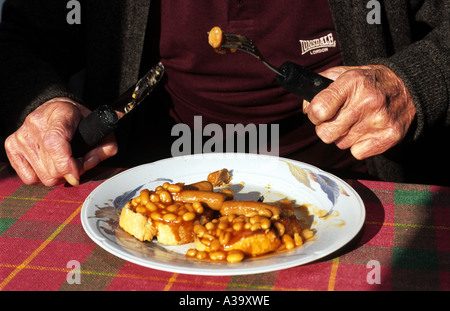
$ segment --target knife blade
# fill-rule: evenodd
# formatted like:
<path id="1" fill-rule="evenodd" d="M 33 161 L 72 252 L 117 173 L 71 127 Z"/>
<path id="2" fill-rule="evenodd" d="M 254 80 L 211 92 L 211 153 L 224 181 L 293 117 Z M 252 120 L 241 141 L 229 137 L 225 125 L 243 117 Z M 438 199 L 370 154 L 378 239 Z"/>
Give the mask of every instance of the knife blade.
<path id="1" fill-rule="evenodd" d="M 81 157 L 100 143 L 104 137 L 114 131 L 118 126 L 120 121 L 125 115 L 129 113 L 143 101 L 154 89 L 164 75 L 165 69 L 163 64 L 160 62 L 153 67 L 131 87 L 125 92 L 111 105 L 103 105 L 97 108 L 86 117 L 79 122 L 77 129 L 71 141 L 72 152 L 73 158 Z"/>

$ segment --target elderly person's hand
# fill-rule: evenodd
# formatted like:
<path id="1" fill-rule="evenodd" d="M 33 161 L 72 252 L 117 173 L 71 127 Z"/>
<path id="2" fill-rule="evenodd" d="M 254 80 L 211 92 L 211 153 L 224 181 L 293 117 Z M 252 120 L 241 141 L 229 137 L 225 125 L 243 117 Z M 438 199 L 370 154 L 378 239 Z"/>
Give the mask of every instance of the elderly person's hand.
<path id="1" fill-rule="evenodd" d="M 47 186 L 53 186 L 61 183 L 65 180 L 74 186 L 78 185 L 80 176 L 86 171 L 94 167 L 100 162 L 116 154 L 118 147 L 113 135 L 107 136 L 101 145 L 88 152 L 82 159 L 75 159 L 72 155 L 70 142 L 76 130 L 79 121 L 90 113 L 89 109 L 67 98 L 55 98 L 45 103 L 29 114 L 20 128 L 6 139 L 5 146 L 6 152 L 12 166 L 25 184 L 35 184 L 40 182 Z"/>
<path id="2" fill-rule="evenodd" d="M 411 95 L 399 77 L 387 67 L 380 65 L 370 65 L 358 67 L 335 67 L 321 73 L 323 75 L 335 81 L 326 89 L 321 92 L 310 102 L 303 101 L 303 110 L 308 116 L 312 123 L 316 125 L 316 133 L 324 143 L 334 143 L 341 149 L 349 148 L 356 159 L 364 159 L 384 152 L 400 142 L 405 136 L 415 116 L 416 111 Z"/>

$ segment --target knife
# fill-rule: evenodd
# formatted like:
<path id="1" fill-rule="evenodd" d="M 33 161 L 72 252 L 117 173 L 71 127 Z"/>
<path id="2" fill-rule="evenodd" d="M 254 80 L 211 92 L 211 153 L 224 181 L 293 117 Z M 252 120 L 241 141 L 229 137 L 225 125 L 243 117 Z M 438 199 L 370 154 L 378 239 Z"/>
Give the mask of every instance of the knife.
<path id="1" fill-rule="evenodd" d="M 111 133 L 118 127 L 118 123 L 125 115 L 129 113 L 144 100 L 160 81 L 165 71 L 164 65 L 160 62 L 153 67 L 140 79 L 124 93 L 111 105 L 103 105 L 97 108 L 86 117 L 80 121 L 71 142 L 72 152 L 73 158 L 81 157 L 100 143 L 104 137 Z M 115 107 L 120 113 L 121 117 L 118 116 Z"/>

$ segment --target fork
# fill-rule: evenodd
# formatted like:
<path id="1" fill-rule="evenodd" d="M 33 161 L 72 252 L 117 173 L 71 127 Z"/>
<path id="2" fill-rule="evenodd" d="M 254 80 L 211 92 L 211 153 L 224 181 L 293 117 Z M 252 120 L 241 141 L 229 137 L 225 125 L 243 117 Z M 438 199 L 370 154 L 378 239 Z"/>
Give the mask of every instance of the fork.
<path id="1" fill-rule="evenodd" d="M 277 74 L 276 80 L 278 84 L 292 93 L 308 101 L 310 101 L 321 91 L 329 86 L 334 81 L 314 72 L 309 69 L 289 61 L 284 62 L 279 68 L 275 67 L 264 59 L 252 40 L 242 35 L 225 33 L 220 48 L 234 49 L 242 51 L 254 56 L 265 64 L 270 69 Z"/>

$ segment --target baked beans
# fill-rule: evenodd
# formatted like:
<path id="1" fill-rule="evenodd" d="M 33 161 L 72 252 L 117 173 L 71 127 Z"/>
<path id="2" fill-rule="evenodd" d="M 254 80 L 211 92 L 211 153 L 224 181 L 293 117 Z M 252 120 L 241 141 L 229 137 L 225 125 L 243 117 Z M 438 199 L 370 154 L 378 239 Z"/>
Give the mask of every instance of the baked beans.
<path id="1" fill-rule="evenodd" d="M 232 189 L 224 189 L 220 192 L 215 192 L 211 181 L 203 181 L 188 185 L 166 182 L 152 190 L 146 189 L 141 190 L 138 196 L 129 201 L 126 206 L 134 212 L 144 215 L 153 221 L 168 224 L 180 224 L 184 222 L 192 222 L 191 230 L 194 237 L 195 248 L 191 248 L 186 252 L 187 257 L 202 260 L 222 261 L 232 263 L 240 262 L 247 257 L 252 257 L 278 251 L 289 250 L 303 245 L 305 241 L 311 239 L 315 233 L 309 229 L 302 229 L 298 223 L 292 224 L 293 211 L 282 213 L 290 204 L 288 200 L 282 200 L 279 205 L 250 201 L 235 201 Z M 218 179 L 216 174 L 213 178 Z"/>

